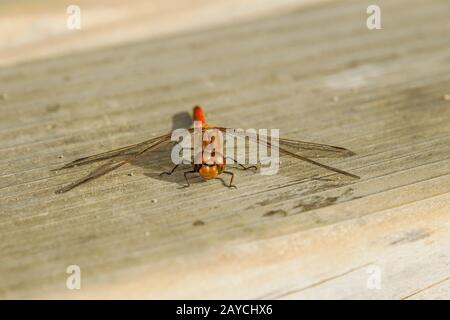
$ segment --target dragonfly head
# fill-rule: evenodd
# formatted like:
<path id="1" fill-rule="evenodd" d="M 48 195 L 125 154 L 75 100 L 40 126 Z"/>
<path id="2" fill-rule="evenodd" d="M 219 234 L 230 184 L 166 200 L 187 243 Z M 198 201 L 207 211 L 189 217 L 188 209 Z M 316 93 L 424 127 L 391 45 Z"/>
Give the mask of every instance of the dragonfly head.
<path id="1" fill-rule="evenodd" d="M 214 179 L 215 178 L 220 174 L 219 171 L 218 165 L 215 164 L 211 165 L 206 164 L 202 164 L 202 165 L 198 172 L 201 177 L 206 180 Z"/>

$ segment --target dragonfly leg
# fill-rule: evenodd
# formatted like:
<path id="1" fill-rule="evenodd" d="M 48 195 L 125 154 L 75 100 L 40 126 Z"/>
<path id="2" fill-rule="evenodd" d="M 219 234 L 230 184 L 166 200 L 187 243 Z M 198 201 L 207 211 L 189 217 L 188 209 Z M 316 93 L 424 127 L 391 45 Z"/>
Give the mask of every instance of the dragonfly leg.
<path id="1" fill-rule="evenodd" d="M 257 166 L 254 166 L 256 165 L 246 167 L 233 158 L 229 157 L 226 157 L 226 158 L 231 160 L 235 162 L 234 163 L 238 164 L 243 170 L 247 170 L 252 169 L 257 170 Z"/>
<path id="2" fill-rule="evenodd" d="M 160 176 L 165 175 L 163 174 L 169 175 L 169 176 L 173 174 L 173 173 L 177 168 L 179 166 L 177 163 L 177 166 L 176 164 L 170 172 L 164 172 L 160 173 Z"/>
<path id="3" fill-rule="evenodd" d="M 243 165 L 239 163 L 238 164 L 244 169 L 242 170 L 254 169 L 252 170 L 257 170 L 257 166 L 254 165 L 246 167 Z"/>
<path id="4" fill-rule="evenodd" d="M 187 174 L 191 173 L 195 173 L 198 171 L 194 170 L 190 170 L 192 171 L 188 171 L 184 172 L 184 176 L 187 184 L 185 187 L 189 187 L 190 185 L 187 175 Z"/>
<path id="5" fill-rule="evenodd" d="M 230 188 L 234 188 L 238 189 L 237 188 L 236 186 L 232 184 L 234 179 L 234 173 L 229 171 L 223 171 L 222 173 L 231 175 L 231 179 L 229 184 L 228 187 Z"/>

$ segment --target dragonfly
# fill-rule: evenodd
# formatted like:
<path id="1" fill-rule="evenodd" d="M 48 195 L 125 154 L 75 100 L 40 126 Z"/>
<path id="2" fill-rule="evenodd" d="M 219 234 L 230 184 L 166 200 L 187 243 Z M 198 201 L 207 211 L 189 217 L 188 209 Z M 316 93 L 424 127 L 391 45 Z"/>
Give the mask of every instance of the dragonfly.
<path id="1" fill-rule="evenodd" d="M 172 133 L 161 135 L 145 141 L 105 152 L 77 159 L 64 165 L 55 171 L 81 166 L 105 160 L 113 160 L 108 163 L 102 165 L 82 178 L 62 187 L 54 192 L 59 194 L 67 192 L 85 183 L 98 178 L 121 167 L 126 164 L 134 161 L 144 155 L 168 145 L 174 142 L 172 139 Z M 356 175 L 331 166 L 325 165 L 310 158 L 335 157 L 345 157 L 355 155 L 352 151 L 341 147 L 304 141 L 298 140 L 279 138 L 277 147 L 278 147 L 280 155 L 285 155 L 341 175 L 349 177 L 353 179 L 361 179 Z M 233 183 L 235 175 L 232 171 L 226 170 L 227 163 L 227 159 L 231 159 L 245 170 L 250 169 L 257 169 L 256 165 L 247 167 L 232 158 L 223 156 L 213 163 L 200 160 L 200 163 L 192 163 L 191 170 L 183 172 L 187 187 L 191 186 L 188 177 L 191 174 L 197 174 L 205 180 L 215 179 L 223 174 L 231 176 L 228 188 L 237 188 Z M 198 105 L 193 108 L 193 120 L 198 121 L 201 125 L 203 130 L 214 129 L 229 135 L 229 132 L 238 132 L 229 128 L 208 125 L 203 109 Z M 176 164 L 171 171 L 161 173 L 161 175 L 172 175 L 180 164 Z M 267 137 L 262 137 L 259 135 L 256 136 L 259 142 L 261 138 L 267 142 Z M 189 132 L 194 132 L 194 128 L 189 128 Z M 202 149 L 205 147 L 205 142 L 203 142 Z"/>

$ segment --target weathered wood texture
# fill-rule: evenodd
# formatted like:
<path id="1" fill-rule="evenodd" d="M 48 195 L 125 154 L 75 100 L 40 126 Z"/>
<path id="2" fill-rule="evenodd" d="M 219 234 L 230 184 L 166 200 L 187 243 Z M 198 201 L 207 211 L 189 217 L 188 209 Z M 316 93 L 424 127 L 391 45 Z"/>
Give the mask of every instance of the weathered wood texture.
<path id="1" fill-rule="evenodd" d="M 313 6 L 259 20 L 116 47 L 0 69 L 1 90 L 6 94 L 1 102 L 0 161 L 2 176 L 0 183 L 0 296 L 4 298 L 392 298 L 449 298 L 450 232 L 450 100 L 450 72 L 449 1 L 397 1 L 381 1 L 383 29 L 370 31 L 366 28 L 366 8 L 373 1 L 347 1 Z M 85 174 L 97 165 L 56 172 L 49 171 L 73 159 L 139 141 L 167 131 L 195 104 L 203 104 L 212 123 L 235 127 L 280 128 L 283 136 L 343 146 L 358 154 L 348 159 L 323 159 L 324 162 L 362 176 L 360 181 L 352 181 L 286 158 L 278 176 L 267 176 L 236 170 L 238 190 L 230 190 L 217 181 L 203 183 L 198 180 L 188 189 L 181 188 L 184 181 L 181 172 L 169 178 L 158 178 L 158 172 L 171 167 L 167 149 L 63 195 L 54 195 L 55 189 Z M 82 271 L 82 290 L 66 290 L 67 265 L 78 264 Z M 381 272 L 380 289 L 370 289 L 366 284 L 374 267 Z"/>
<path id="2" fill-rule="evenodd" d="M 76 51 L 97 48 L 102 46 L 128 42 L 158 36 L 166 35 L 184 30 L 191 30 L 225 23 L 239 19 L 248 19 L 275 12 L 287 11 L 294 6 L 304 5 L 319 0 L 285 0 L 281 1 L 271 0 L 159 0 L 134 0 L 130 1 L 114 0 L 79 0 L 75 2 L 70 0 L 3 0 L 0 4 L 0 66 L 26 61 L 30 59 L 44 58 Z M 81 9 L 81 30 L 72 30 L 67 27 L 67 21 L 72 11 L 66 9 L 75 4 Z"/>

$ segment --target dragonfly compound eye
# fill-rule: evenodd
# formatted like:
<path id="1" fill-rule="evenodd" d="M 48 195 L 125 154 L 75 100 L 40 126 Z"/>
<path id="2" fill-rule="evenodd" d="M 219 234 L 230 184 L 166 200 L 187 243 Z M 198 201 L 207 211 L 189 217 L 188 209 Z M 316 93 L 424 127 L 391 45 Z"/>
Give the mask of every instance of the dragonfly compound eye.
<path id="1" fill-rule="evenodd" d="M 199 173 L 199 175 L 203 178 L 207 180 L 210 179 L 212 179 L 218 176 L 218 170 L 216 165 L 208 166 L 209 165 L 204 165 L 200 168 Z"/>

